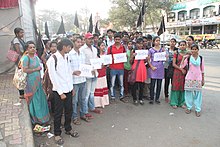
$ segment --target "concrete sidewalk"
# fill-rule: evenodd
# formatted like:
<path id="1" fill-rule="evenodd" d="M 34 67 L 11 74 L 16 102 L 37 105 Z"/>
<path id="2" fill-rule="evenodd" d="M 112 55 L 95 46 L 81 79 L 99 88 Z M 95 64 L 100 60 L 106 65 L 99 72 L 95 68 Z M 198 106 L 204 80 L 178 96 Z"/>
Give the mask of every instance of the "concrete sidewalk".
<path id="1" fill-rule="evenodd" d="M 32 129 L 32 124 L 31 126 L 30 118 L 26 101 L 24 100 L 19 100 L 18 90 L 12 85 L 13 74 L 3 74 L 5 75 L 0 75 L 0 147 L 33 147 L 34 145 Z"/>

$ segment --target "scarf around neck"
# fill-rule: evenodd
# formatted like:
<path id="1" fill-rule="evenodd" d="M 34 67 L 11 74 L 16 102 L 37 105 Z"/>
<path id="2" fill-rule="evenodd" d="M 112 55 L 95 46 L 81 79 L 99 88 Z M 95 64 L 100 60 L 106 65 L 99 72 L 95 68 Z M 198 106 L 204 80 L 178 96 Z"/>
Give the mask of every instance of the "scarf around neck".
<path id="1" fill-rule="evenodd" d="M 179 49 L 178 52 L 182 54 L 186 54 L 187 52 L 186 48 L 185 50 L 183 50 Z"/>
<path id="2" fill-rule="evenodd" d="M 190 56 L 190 61 L 193 65 L 198 66 L 200 66 L 200 61 L 201 63 L 199 55 L 196 60 L 193 56 Z"/>

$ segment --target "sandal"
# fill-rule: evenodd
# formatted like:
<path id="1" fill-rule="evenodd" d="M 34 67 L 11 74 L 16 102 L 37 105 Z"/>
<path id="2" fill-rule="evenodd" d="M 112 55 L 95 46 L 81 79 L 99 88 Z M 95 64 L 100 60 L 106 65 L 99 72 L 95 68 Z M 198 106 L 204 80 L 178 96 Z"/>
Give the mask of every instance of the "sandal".
<path id="1" fill-rule="evenodd" d="M 23 94 L 23 96 L 19 96 L 19 99 L 25 99 L 24 96 Z"/>
<path id="2" fill-rule="evenodd" d="M 128 103 L 128 100 L 124 98 L 120 98 L 120 102 L 121 101 L 125 103 Z"/>
<path id="3" fill-rule="evenodd" d="M 181 106 L 182 109 L 186 109 L 186 106 L 184 105 Z"/>
<path id="4" fill-rule="evenodd" d="M 92 110 L 90 111 L 98 114 L 101 114 L 103 112 L 100 110 L 95 108 L 96 109 Z"/>
<path id="5" fill-rule="evenodd" d="M 64 134 L 70 135 L 75 138 L 79 137 L 79 133 L 76 131 L 71 130 L 71 131 L 64 132 L 66 133 Z"/>
<path id="6" fill-rule="evenodd" d="M 78 118 L 74 119 L 73 118 L 73 123 L 76 125 L 81 125 L 81 123 Z"/>
<path id="7" fill-rule="evenodd" d="M 85 113 L 85 117 L 89 117 L 87 118 L 92 119 L 94 118 L 91 114 L 87 113 L 86 115 Z"/>
<path id="8" fill-rule="evenodd" d="M 186 114 L 190 114 L 191 112 L 191 110 L 187 109 L 185 111 Z"/>
<path id="9" fill-rule="evenodd" d="M 89 117 L 83 116 L 84 117 L 80 117 L 80 119 L 84 120 L 86 122 L 90 122 Z"/>
<path id="10" fill-rule="evenodd" d="M 165 97 L 165 102 L 168 103 L 169 103 L 169 101 L 168 97 Z"/>
<path id="11" fill-rule="evenodd" d="M 63 145 L 64 143 L 64 141 L 61 136 L 55 136 L 55 143 L 59 145 Z"/>
<path id="12" fill-rule="evenodd" d="M 175 105 L 171 107 L 173 107 L 173 109 L 177 109 L 177 106 Z"/>
<path id="13" fill-rule="evenodd" d="M 201 115 L 201 113 L 196 111 L 195 113 L 197 117 L 200 117 Z"/>

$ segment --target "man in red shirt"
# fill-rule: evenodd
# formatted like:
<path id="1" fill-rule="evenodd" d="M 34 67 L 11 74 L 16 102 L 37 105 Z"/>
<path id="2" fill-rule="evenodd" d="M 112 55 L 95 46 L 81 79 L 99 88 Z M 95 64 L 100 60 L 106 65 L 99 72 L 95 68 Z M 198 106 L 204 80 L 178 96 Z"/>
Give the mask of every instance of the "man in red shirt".
<path id="1" fill-rule="evenodd" d="M 115 85 L 116 75 L 118 80 L 118 81 L 120 88 L 120 95 L 119 99 L 123 102 L 129 102 L 125 99 L 124 98 L 124 88 L 123 84 L 124 72 L 124 63 L 114 63 L 114 60 L 113 60 L 111 65 L 110 66 L 111 72 L 110 70 L 111 81 L 111 85 L 110 89 L 111 93 L 111 101 L 115 101 Z M 125 53 L 126 52 L 124 47 L 121 43 L 121 34 L 117 33 L 114 35 L 114 39 L 115 43 L 111 46 L 108 49 L 107 55 L 108 54 L 112 54 L 112 58 L 113 56 L 113 54 Z"/>

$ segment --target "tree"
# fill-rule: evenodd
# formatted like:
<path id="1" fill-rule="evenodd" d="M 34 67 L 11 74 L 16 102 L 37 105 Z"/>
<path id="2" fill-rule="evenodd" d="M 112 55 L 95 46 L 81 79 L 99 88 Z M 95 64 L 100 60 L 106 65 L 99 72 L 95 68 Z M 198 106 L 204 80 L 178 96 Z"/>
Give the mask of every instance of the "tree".
<path id="1" fill-rule="evenodd" d="M 48 25 L 49 31 L 51 34 L 55 34 L 57 31 L 60 25 L 61 21 L 61 15 L 63 18 L 64 24 L 66 32 L 70 32 L 70 31 L 74 30 L 74 14 L 64 13 L 65 12 L 61 13 L 60 13 L 54 10 L 42 10 L 40 15 L 37 17 L 38 29 L 42 31 L 44 30 L 44 23 L 47 22 L 48 22 Z"/>
<path id="2" fill-rule="evenodd" d="M 141 9 L 142 4 L 142 0 L 112 0 L 113 6 L 110 10 L 109 12 L 109 16 L 110 20 L 113 24 L 114 25 L 114 29 L 118 30 L 122 30 L 124 27 L 131 28 L 136 27 L 136 23 Z M 144 24 L 143 26 L 150 25 L 156 30 L 157 25 L 161 20 L 161 9 L 162 9 L 167 12 L 168 11 L 169 11 L 172 4 L 173 4 L 173 0 L 167 1 L 169 0 L 146 0 L 145 2 L 146 10 L 144 21 L 145 19 Z"/>
<path id="3" fill-rule="evenodd" d="M 60 16 L 61 16 L 57 11 L 53 10 L 42 10 L 40 15 L 37 17 L 37 21 L 38 29 L 42 31 L 44 30 L 44 23 L 47 22 L 48 22 L 48 26 L 49 30 L 50 33 L 55 34 L 57 31 L 59 27 L 60 23 Z"/>

